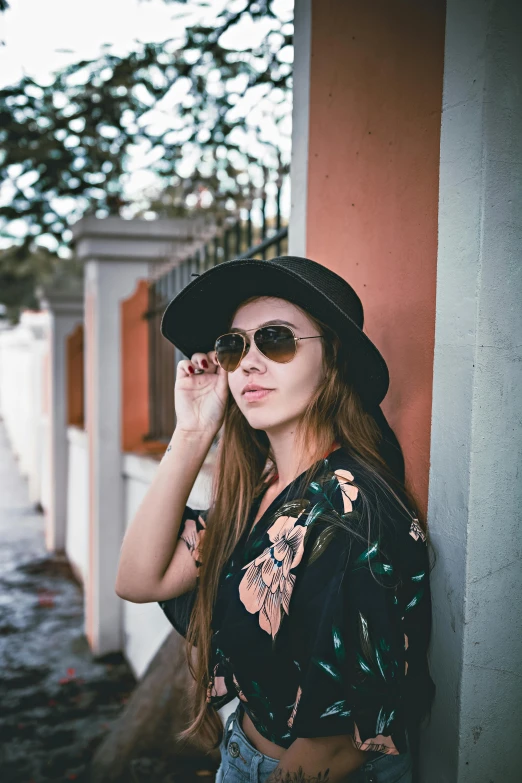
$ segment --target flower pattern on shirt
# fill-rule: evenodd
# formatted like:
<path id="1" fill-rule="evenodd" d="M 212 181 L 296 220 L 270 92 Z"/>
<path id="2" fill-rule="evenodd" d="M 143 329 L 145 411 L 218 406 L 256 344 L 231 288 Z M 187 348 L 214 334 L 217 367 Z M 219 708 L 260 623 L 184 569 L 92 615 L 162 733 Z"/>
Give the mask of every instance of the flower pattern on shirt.
<path id="1" fill-rule="evenodd" d="M 409 534 L 417 541 L 420 537 L 423 542 L 426 542 L 426 537 L 416 518 L 414 518 L 411 523 Z"/>
<path id="2" fill-rule="evenodd" d="M 326 459 L 308 487 L 288 494 L 276 510 L 261 520 L 255 537 L 243 538 L 224 571 L 212 642 L 212 662 L 219 661 L 219 668 L 211 665 L 207 700 L 217 709 L 238 695 L 260 734 L 287 749 L 296 737 L 352 734 L 356 748 L 392 755 L 406 751 L 404 704 L 415 701 L 415 708 L 424 712 L 433 697 L 434 686 L 427 667 L 426 646 L 430 624 L 429 562 L 426 544 L 427 536 L 412 512 L 409 519 L 384 502 L 378 507 L 390 517 L 381 534 L 365 541 L 350 537 L 347 548 L 345 533 L 366 522 L 360 502 L 365 493 L 367 476 L 363 469 L 354 476 L 355 464 L 343 449 Z M 187 544 L 198 562 L 200 538 L 205 522 L 198 516 L 205 513 L 186 507 Z M 188 628 L 189 614 L 185 595 L 160 603 L 176 628 Z M 272 666 L 273 639 L 279 634 L 277 666 Z M 279 633 L 283 624 L 290 624 L 287 635 Z M 242 668 L 238 667 L 236 656 L 241 656 Z M 253 505 L 251 520 L 259 508 Z"/>
<path id="3" fill-rule="evenodd" d="M 267 532 L 272 544 L 257 557 L 242 567 L 246 572 L 239 586 L 239 596 L 246 609 L 253 614 L 259 612 L 259 626 L 274 638 L 278 632 L 283 614 L 283 609 L 288 615 L 290 599 L 295 582 L 295 575 L 290 572 L 300 563 L 303 555 L 305 528 L 297 523 L 298 517 L 281 515 Z"/>
<path id="4" fill-rule="evenodd" d="M 354 477 L 350 471 L 343 469 L 338 469 L 334 471 L 334 473 L 338 480 L 342 495 L 344 507 L 344 513 L 352 512 L 353 508 L 353 502 L 357 499 L 359 491 L 357 487 L 352 484 Z"/>
<path id="5" fill-rule="evenodd" d="M 302 694 L 302 689 L 300 685 L 297 692 L 296 700 L 293 706 L 292 712 L 286 724 L 292 729 L 294 719 L 296 714 L 300 699 Z"/>
<path id="6" fill-rule="evenodd" d="M 212 697 L 220 697 L 226 695 L 228 691 L 226 686 L 225 677 L 221 675 L 217 675 L 217 671 L 219 670 L 220 663 L 218 662 L 214 667 L 212 675 L 208 683 L 207 688 L 206 701 L 210 702 Z"/>
<path id="7" fill-rule="evenodd" d="M 236 677 L 233 673 L 232 679 L 237 692 L 238 698 L 246 703 L 248 700 L 244 694 L 242 689 L 238 682 Z"/>
<path id="8" fill-rule="evenodd" d="M 201 555 L 203 539 L 205 534 L 206 524 L 201 515 L 198 515 L 198 522 L 201 529 L 198 529 L 198 525 L 194 519 L 186 518 L 183 532 L 179 537 L 184 540 L 197 566 L 200 566 L 202 562 Z"/>
<path id="9" fill-rule="evenodd" d="M 400 755 L 392 739 L 391 735 L 384 735 L 380 734 L 374 737 L 366 739 L 363 743 L 361 740 L 359 730 L 357 724 L 354 722 L 354 743 L 359 750 L 368 750 L 375 751 L 391 755 Z"/>

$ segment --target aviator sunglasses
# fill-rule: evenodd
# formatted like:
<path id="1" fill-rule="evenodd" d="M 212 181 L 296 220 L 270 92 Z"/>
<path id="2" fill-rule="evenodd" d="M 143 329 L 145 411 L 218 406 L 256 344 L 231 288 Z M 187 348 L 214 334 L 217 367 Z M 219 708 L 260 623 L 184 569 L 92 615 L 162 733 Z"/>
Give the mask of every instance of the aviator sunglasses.
<path id="1" fill-rule="evenodd" d="M 288 363 L 295 357 L 297 350 L 297 344 L 299 340 L 321 338 L 322 334 L 309 337 L 297 337 L 290 327 L 282 325 L 269 325 L 244 331 L 254 331 L 253 339 L 258 349 L 266 358 L 279 363 Z M 221 335 L 216 339 L 214 348 L 219 365 L 227 372 L 232 372 L 237 368 L 250 347 L 250 343 L 245 334 L 238 332 L 231 332 Z"/>

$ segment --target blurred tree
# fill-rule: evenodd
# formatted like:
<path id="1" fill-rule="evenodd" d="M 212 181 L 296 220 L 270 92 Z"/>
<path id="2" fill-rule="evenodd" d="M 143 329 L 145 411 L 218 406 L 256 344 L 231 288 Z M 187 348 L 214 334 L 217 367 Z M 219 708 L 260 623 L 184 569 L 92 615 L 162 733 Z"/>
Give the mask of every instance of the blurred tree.
<path id="1" fill-rule="evenodd" d="M 26 235 L 18 239 L 26 249 L 38 242 L 57 250 L 71 239 L 70 225 L 87 212 L 103 216 L 110 214 L 182 214 L 205 207 L 221 215 L 252 200 L 252 183 L 259 175 L 279 177 L 288 170 L 289 159 L 275 137 L 248 120 L 249 102 L 267 100 L 273 125 L 283 137 L 289 120 L 292 71 L 292 21 L 278 16 L 274 9 L 277 0 L 240 0 L 227 3 L 214 20 L 192 24 L 177 37 L 158 43 L 137 43 L 135 50 L 124 56 L 113 55 L 108 44 L 97 59 L 80 61 L 57 72 L 51 84 L 39 84 L 28 75 L 0 92 L 0 183 L 12 190 L 9 201 L 0 206 L 0 224 L 4 236 L 14 236 L 13 228 L 26 227 Z M 131 206 L 124 195 L 130 153 L 139 147 L 145 153 L 159 184 L 153 196 Z M 269 20 L 268 31 L 258 46 L 240 49 L 231 48 L 228 32 L 236 25 Z M 215 4 L 198 0 L 176 0 L 204 13 L 215 9 Z M 178 168 L 189 159 L 194 162 L 191 174 L 183 177 Z M 256 154 L 246 150 L 247 139 L 256 143 Z M 173 30 L 182 12 L 173 17 Z"/>
<path id="2" fill-rule="evenodd" d="M 45 248 L 36 248 L 32 250 L 25 245 L 14 245 L 9 248 L 0 251 L 0 303 L 5 305 L 5 316 L 13 324 L 18 321 L 21 308 L 39 309 L 39 304 L 35 292 L 36 285 L 49 283 L 54 275 L 65 262 Z"/>

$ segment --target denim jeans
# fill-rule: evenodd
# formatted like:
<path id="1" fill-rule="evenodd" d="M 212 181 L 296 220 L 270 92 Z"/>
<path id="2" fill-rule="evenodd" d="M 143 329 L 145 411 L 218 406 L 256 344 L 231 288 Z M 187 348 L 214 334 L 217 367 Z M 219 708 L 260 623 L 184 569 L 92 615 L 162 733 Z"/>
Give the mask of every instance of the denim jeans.
<path id="1" fill-rule="evenodd" d="M 252 745 L 241 728 L 243 709 L 240 701 L 235 711 L 228 716 L 220 749 L 221 753 L 221 763 L 216 774 L 215 783 L 264 783 L 279 764 L 279 760 L 263 754 Z M 412 783 L 412 761 L 410 751 L 404 754 L 396 755 L 369 753 L 370 758 L 361 766 L 345 779 L 345 783 Z"/>

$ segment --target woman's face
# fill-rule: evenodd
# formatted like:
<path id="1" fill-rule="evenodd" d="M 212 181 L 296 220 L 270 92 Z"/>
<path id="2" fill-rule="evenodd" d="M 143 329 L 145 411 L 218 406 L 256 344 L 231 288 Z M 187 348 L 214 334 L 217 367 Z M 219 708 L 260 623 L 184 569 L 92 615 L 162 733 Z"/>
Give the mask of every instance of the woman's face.
<path id="1" fill-rule="evenodd" d="M 251 346 L 235 371 L 228 374 L 229 388 L 239 408 L 254 429 L 276 432 L 297 422 L 324 376 L 322 338 L 298 341 L 296 355 L 290 362 L 282 364 L 269 359 L 260 352 L 253 339 L 254 330 L 260 326 L 283 321 L 292 328 L 297 337 L 309 337 L 321 334 L 301 309 L 284 299 L 264 296 L 238 308 L 229 331 L 245 330 Z M 266 395 L 256 399 L 242 392 L 246 384 L 256 384 L 270 390 Z"/>

